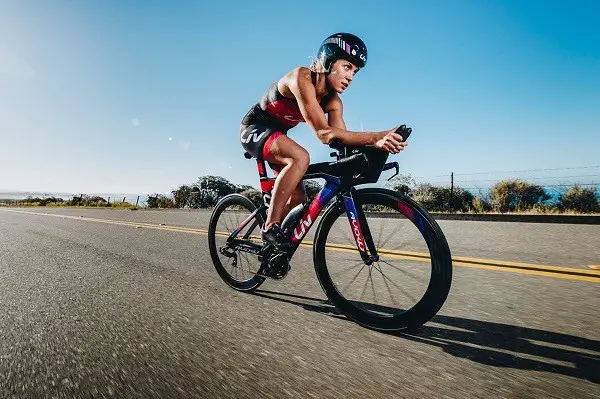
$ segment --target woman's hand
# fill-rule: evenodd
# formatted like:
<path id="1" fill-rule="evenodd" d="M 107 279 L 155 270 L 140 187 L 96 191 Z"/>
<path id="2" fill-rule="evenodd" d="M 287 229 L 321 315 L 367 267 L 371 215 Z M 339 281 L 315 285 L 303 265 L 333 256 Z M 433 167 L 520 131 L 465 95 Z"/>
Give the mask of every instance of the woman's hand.
<path id="1" fill-rule="evenodd" d="M 393 154 L 396 154 L 403 150 L 409 144 L 403 140 L 401 135 L 395 133 L 399 126 L 398 126 L 390 130 L 382 132 L 377 134 L 380 136 L 374 146 L 379 149 L 386 151 Z"/>

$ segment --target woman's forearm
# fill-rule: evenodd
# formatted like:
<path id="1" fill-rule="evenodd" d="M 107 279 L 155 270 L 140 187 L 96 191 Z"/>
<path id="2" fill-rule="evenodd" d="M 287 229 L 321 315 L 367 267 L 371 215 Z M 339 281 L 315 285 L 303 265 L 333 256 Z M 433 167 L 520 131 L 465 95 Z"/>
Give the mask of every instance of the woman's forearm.
<path id="1" fill-rule="evenodd" d="M 322 142 L 326 144 L 330 144 L 332 140 L 337 139 L 344 144 L 352 146 L 364 146 L 373 145 L 382 138 L 385 132 L 354 132 L 334 127 L 326 127 L 328 128 L 317 131 L 317 135 Z"/>

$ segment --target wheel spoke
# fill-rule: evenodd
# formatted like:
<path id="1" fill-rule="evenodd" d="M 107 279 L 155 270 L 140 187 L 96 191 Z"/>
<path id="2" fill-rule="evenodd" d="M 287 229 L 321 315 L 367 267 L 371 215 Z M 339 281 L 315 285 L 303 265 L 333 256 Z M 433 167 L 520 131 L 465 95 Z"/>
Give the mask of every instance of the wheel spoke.
<path id="1" fill-rule="evenodd" d="M 392 291 L 389 285 L 385 275 L 383 273 L 379 264 L 375 267 L 377 269 L 382 276 L 383 280 L 383 282 L 385 285 L 387 289 L 393 304 L 399 307 L 400 306 L 399 304 L 392 293 Z"/>
<path id="2" fill-rule="evenodd" d="M 364 266 L 365 265 L 363 261 L 362 261 L 353 265 L 348 268 L 334 274 L 332 272 L 332 277 L 337 277 L 354 269 L 362 265 Z"/>
<path id="3" fill-rule="evenodd" d="M 384 280 L 389 289 L 389 285 L 387 284 L 387 280 L 405 295 L 413 302 L 415 303 L 417 302 L 416 298 L 415 298 L 402 287 L 396 283 L 387 276 L 381 271 L 381 268 L 379 268 L 380 273 L 381 273 Z M 390 293 L 391 295 L 391 290 Z"/>
<path id="4" fill-rule="evenodd" d="M 365 293 L 368 285 L 370 274 L 370 273 L 365 281 L 365 285 L 364 283 L 363 288 L 360 296 L 359 299 L 361 299 L 361 300 L 365 298 Z M 370 271 L 369 269 L 369 273 Z"/>
<path id="5" fill-rule="evenodd" d="M 424 282 L 423 278 L 418 276 L 403 268 L 398 267 L 384 260 L 380 260 L 380 262 L 382 262 L 386 264 L 404 274 L 411 277 L 418 282 L 424 283 L 422 282 Z"/>
<path id="6" fill-rule="evenodd" d="M 224 220 L 226 229 L 225 231 L 228 233 L 230 233 L 234 230 L 231 228 L 233 221 L 230 213 L 226 214 L 227 218 L 228 219 Z"/>
<path id="7" fill-rule="evenodd" d="M 402 223 L 397 223 L 397 225 L 392 232 L 386 239 L 379 247 L 380 248 L 385 247 L 390 240 L 395 236 L 397 236 L 399 232 L 402 228 Z"/>
<path id="8" fill-rule="evenodd" d="M 373 300 L 376 305 L 377 303 L 377 298 L 375 290 L 373 278 L 372 273 L 372 267 L 369 267 L 369 277 L 368 277 L 371 281 L 371 287 L 373 295 Z"/>
<path id="9" fill-rule="evenodd" d="M 363 266 L 354 276 L 350 281 L 344 288 L 345 289 L 349 287 L 356 279 L 360 273 L 364 268 L 365 265 L 363 265 Z"/>
<path id="10" fill-rule="evenodd" d="M 384 223 L 382 222 L 381 221 L 379 228 L 378 236 L 377 240 L 375 244 L 376 248 L 381 248 L 381 245 L 378 244 L 380 244 L 383 233 L 384 228 L 383 230 Z"/>
<path id="11" fill-rule="evenodd" d="M 255 269 L 251 265 L 252 262 L 248 259 L 248 255 L 244 253 L 243 256 L 246 261 L 247 264 L 249 265 L 247 270 L 246 271 L 251 274 L 255 274 L 252 269 Z M 258 259 L 255 260 L 258 261 Z"/>

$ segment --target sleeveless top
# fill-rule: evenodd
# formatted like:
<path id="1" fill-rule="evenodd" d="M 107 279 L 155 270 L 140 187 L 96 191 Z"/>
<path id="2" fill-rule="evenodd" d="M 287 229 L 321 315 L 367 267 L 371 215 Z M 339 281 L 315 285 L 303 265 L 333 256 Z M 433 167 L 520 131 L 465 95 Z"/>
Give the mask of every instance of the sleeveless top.
<path id="1" fill-rule="evenodd" d="M 243 125 L 251 125 L 260 124 L 276 128 L 280 130 L 287 131 L 301 122 L 305 122 L 295 98 L 288 98 L 282 95 L 278 89 L 277 81 L 271 84 L 258 103 L 254 105 L 244 118 L 242 122 Z M 330 90 L 323 98 L 320 103 L 322 109 L 333 96 L 334 92 Z M 316 73 L 311 71 L 311 79 L 313 84 L 316 85 Z"/>

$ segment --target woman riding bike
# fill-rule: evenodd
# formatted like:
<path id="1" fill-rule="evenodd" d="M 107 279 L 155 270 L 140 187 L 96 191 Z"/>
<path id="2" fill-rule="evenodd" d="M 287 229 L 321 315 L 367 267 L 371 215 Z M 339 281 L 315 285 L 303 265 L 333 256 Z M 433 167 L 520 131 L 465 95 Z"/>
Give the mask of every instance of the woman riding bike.
<path id="1" fill-rule="evenodd" d="M 399 134 L 395 133 L 397 127 L 387 131 L 375 132 L 352 132 L 347 130 L 343 118 L 343 106 L 340 96 L 350 85 L 358 71 L 366 65 L 367 50 L 363 40 L 349 33 L 337 33 L 328 37 L 320 46 L 317 59 L 308 68 L 297 67 L 272 84 L 257 104 L 253 106 L 243 119 L 241 127 L 241 142 L 245 151 L 255 158 L 267 161 L 274 172 L 276 178 L 265 223 L 261 233 L 262 239 L 279 250 L 285 251 L 293 245 L 281 230 L 280 222 L 292 208 L 304 201 L 305 193 L 301 179 L 309 166 L 310 160 L 308 152 L 287 135 L 287 131 L 301 122 L 307 122 L 322 143 L 328 144 L 335 140 L 350 146 L 361 146 L 370 145 L 393 154 L 399 153 L 407 144 Z"/>

